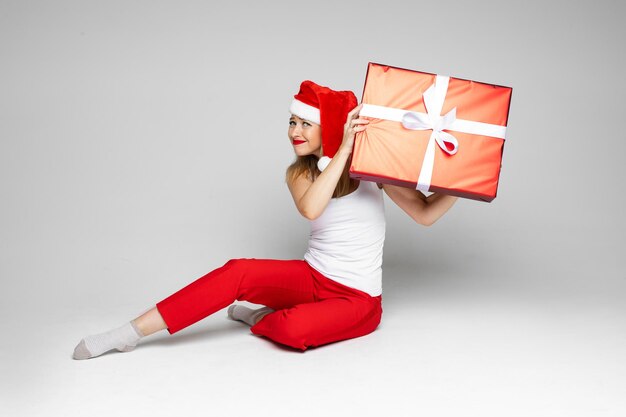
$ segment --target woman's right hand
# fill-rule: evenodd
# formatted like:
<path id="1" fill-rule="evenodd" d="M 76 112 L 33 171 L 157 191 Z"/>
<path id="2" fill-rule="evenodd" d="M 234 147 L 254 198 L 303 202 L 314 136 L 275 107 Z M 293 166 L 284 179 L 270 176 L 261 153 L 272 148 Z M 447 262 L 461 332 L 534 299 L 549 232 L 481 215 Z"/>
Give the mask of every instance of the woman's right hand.
<path id="1" fill-rule="evenodd" d="M 361 103 L 348 113 L 346 122 L 344 126 L 344 134 L 342 142 L 340 146 L 339 150 L 350 154 L 353 150 L 355 134 L 358 132 L 363 132 L 370 120 L 358 118 L 358 114 L 362 108 L 363 104 Z"/>

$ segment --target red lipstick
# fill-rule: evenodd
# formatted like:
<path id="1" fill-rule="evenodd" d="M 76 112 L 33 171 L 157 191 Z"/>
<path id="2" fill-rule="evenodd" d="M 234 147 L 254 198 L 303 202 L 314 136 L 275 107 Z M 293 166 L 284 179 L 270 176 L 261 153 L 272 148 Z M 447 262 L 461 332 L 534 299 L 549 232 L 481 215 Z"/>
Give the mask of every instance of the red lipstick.
<path id="1" fill-rule="evenodd" d="M 306 142 L 302 140 L 293 140 L 293 145 L 298 145 Z"/>

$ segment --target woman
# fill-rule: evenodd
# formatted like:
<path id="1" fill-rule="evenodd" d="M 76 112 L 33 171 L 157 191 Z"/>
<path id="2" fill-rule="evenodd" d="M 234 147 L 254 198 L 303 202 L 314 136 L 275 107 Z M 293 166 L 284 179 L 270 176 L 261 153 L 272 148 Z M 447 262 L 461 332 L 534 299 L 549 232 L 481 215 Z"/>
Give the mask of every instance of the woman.
<path id="1" fill-rule="evenodd" d="M 288 135 L 297 158 L 287 171 L 287 184 L 299 212 L 312 223 L 309 247 L 302 260 L 233 259 L 156 304 L 154 308 L 119 328 L 82 339 L 74 350 L 73 359 L 90 359 L 113 349 L 123 352 L 133 350 L 141 338 L 165 329 L 172 334 L 231 304 L 234 300 L 243 300 L 266 306 L 256 310 L 239 305 L 229 306 L 228 317 L 248 323 L 253 333 L 303 351 L 307 348 L 365 335 L 375 330 L 382 316 L 382 257 L 385 229 L 382 189 L 400 207 L 419 224 L 431 225 L 455 203 L 457 197 L 435 194 L 426 197 L 418 190 L 351 179 L 349 175 L 349 161 L 356 133 L 365 130 L 369 121 L 357 117 L 361 108 L 352 92 L 332 90 L 307 80 L 302 83 L 291 104 Z"/>

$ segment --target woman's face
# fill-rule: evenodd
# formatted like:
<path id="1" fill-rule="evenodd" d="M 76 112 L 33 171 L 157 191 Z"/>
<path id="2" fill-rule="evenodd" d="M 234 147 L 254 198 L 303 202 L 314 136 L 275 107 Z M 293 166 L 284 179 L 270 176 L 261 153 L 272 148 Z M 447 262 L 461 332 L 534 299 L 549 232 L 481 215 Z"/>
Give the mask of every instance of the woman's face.
<path id="1" fill-rule="evenodd" d="M 294 115 L 292 115 L 289 120 L 289 124 L 288 135 L 291 143 L 297 156 L 302 156 L 312 154 L 319 155 L 321 148 L 321 129 L 320 125 L 314 123 Z"/>

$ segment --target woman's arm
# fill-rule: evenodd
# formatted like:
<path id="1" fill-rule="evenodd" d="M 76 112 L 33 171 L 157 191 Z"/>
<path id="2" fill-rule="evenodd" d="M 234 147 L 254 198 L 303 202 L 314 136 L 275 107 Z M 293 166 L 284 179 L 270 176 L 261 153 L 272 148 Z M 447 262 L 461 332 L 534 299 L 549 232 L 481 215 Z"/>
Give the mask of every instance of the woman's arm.
<path id="1" fill-rule="evenodd" d="M 306 218 L 310 220 L 314 220 L 321 215 L 330 201 L 350 155 L 350 150 L 340 149 L 332 159 L 328 165 L 313 182 L 305 175 L 301 175 L 292 182 L 287 184 L 297 207 L 299 212 Z"/>
<path id="2" fill-rule="evenodd" d="M 415 189 L 384 184 L 383 188 L 386 193 L 392 200 L 397 205 L 410 216 L 413 220 L 422 225 L 429 226 L 433 224 L 450 209 L 459 197 L 442 194 L 434 193 L 427 197 L 421 192 Z"/>
<path id="3" fill-rule="evenodd" d="M 370 122 L 365 119 L 361 119 L 357 118 L 362 105 L 358 105 L 353 110 L 348 113 L 346 122 L 344 126 L 344 136 L 339 149 L 333 157 L 328 165 L 313 182 L 305 175 L 301 175 L 292 182 L 287 184 L 299 212 L 306 218 L 310 220 L 314 220 L 322 214 L 330 201 L 352 151 L 354 142 L 354 137 L 356 133 L 365 130 L 365 125 Z"/>

